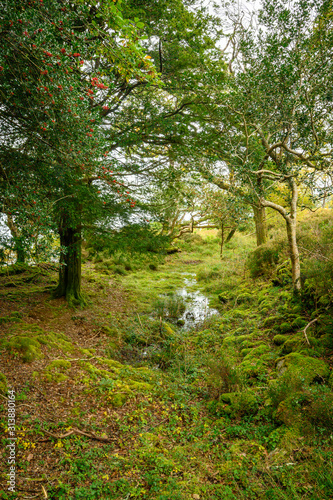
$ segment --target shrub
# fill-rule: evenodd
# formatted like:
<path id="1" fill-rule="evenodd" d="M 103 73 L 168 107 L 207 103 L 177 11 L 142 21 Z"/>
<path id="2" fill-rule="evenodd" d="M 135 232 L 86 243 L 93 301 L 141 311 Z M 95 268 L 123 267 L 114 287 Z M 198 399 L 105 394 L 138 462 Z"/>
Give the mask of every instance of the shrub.
<path id="1" fill-rule="evenodd" d="M 236 369 L 226 357 L 222 356 L 220 358 L 216 358 L 208 361 L 207 366 L 208 369 L 207 382 L 208 387 L 215 397 L 219 397 L 223 393 L 228 393 L 234 391 L 238 389 L 240 385 L 240 379 L 238 373 Z"/>

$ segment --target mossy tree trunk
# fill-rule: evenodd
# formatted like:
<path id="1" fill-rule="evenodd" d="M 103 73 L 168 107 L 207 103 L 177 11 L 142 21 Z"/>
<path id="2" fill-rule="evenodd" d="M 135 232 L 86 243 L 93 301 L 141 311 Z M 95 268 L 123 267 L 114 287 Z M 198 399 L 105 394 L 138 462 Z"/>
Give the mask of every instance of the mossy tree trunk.
<path id="1" fill-rule="evenodd" d="M 294 178 L 289 179 L 289 184 L 291 188 L 292 194 L 290 206 L 290 210 L 289 214 L 285 208 L 277 204 L 262 198 L 261 201 L 262 205 L 268 207 L 272 208 L 277 211 L 282 215 L 286 222 L 289 252 L 292 270 L 292 279 L 294 291 L 297 293 L 301 290 L 301 283 L 300 260 L 296 234 L 297 220 L 297 209 L 298 191 L 296 182 Z"/>
<path id="2" fill-rule="evenodd" d="M 265 207 L 261 205 L 261 203 L 257 204 L 259 205 L 253 205 L 254 216 L 256 231 L 256 236 L 257 246 L 259 246 L 265 244 L 267 240 L 266 216 L 266 212 Z"/>
<path id="3" fill-rule="evenodd" d="M 66 223 L 66 218 L 62 216 L 59 228 L 59 232 L 61 249 L 59 275 L 59 282 L 57 287 L 54 292 L 54 297 L 65 297 L 70 306 L 80 305 L 84 305 L 85 302 L 82 296 L 81 289 L 81 247 L 82 241 L 81 230 L 81 226 L 77 225 L 74 227 Z"/>

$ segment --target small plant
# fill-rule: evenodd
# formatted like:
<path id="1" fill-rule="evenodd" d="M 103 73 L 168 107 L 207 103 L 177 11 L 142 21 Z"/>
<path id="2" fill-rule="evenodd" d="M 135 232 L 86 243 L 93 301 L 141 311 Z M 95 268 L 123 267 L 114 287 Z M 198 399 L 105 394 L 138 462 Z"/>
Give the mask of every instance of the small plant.
<path id="1" fill-rule="evenodd" d="M 209 360 L 207 364 L 208 371 L 207 382 L 209 390 L 213 393 L 214 397 L 219 397 L 223 393 L 227 393 L 232 392 L 236 390 L 240 387 L 240 379 L 237 371 L 226 357 L 222 356 L 222 357 Z"/>
<path id="2" fill-rule="evenodd" d="M 156 316 L 163 318 L 176 319 L 183 314 L 186 308 L 184 300 L 180 295 L 176 294 L 171 294 L 173 295 L 167 297 L 163 297 L 157 300 L 153 305 L 154 311 Z"/>

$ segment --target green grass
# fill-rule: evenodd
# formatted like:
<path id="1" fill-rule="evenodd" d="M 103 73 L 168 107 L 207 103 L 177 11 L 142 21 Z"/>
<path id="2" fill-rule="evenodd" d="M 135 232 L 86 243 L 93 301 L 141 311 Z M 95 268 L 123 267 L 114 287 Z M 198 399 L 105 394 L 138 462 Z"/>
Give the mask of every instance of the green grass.
<path id="1" fill-rule="evenodd" d="M 178 243 L 182 252 L 158 264 L 158 269 L 132 268 L 114 278 L 127 291 L 131 314 L 105 317 L 100 327 L 108 337 L 99 343 L 99 354 L 93 357 L 93 351 L 81 353 L 87 361 L 69 361 L 74 355 L 62 335 L 50 337 L 47 342 L 62 350 L 56 361 L 50 361 L 39 377 L 46 385 L 55 381 L 58 389 L 74 390 L 80 387 L 63 417 L 55 421 L 32 418 L 27 407 L 21 414 L 22 435 L 18 445 L 19 466 L 23 471 L 28 466 L 26 456 L 32 445 L 43 436 L 64 434 L 69 429 L 78 428 L 91 435 L 112 437 L 109 444 L 76 433 L 59 440 L 51 436 L 47 456 L 54 469 L 45 476 L 48 498 L 57 500 L 96 499 L 185 500 L 198 498 L 202 500 L 237 499 L 290 500 L 328 500 L 333 497 L 332 408 L 332 392 L 328 378 L 327 363 L 330 352 L 326 338 L 331 324 L 324 321 L 307 330 L 311 346 L 306 343 L 302 329 L 310 320 L 308 311 L 289 289 L 275 286 L 268 280 L 250 278 L 244 262 L 255 243 L 249 238 L 239 234 L 226 247 L 223 261 L 219 257 L 218 240 L 213 238 L 192 244 L 190 240 Z M 184 285 L 185 272 L 198 276 L 193 288 L 204 290 L 219 308 L 220 316 L 211 318 L 194 330 L 186 332 L 167 322 L 160 311 L 177 306 L 174 293 Z M 283 336 L 297 338 L 297 343 L 290 344 L 291 354 L 284 353 Z M 89 268 L 90 283 L 98 284 L 103 275 Z M 54 411 L 60 411 L 66 399 L 54 402 Z M 44 457 L 39 465 L 40 477 L 45 473 Z M 15 323 L 13 327 L 25 331 L 26 323 Z M 44 332 L 36 332 L 37 341 L 44 340 Z M 63 310 L 54 308 L 54 320 Z M 29 387 L 21 396 L 29 398 Z"/>

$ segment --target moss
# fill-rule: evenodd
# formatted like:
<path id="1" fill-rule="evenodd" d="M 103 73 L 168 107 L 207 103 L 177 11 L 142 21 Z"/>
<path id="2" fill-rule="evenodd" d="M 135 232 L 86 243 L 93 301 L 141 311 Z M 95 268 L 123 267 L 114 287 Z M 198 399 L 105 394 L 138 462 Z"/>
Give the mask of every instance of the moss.
<path id="1" fill-rule="evenodd" d="M 251 349 L 250 350 L 245 359 L 259 358 L 262 355 L 270 351 L 270 347 L 266 344 L 263 343 L 259 345 L 258 346 Z"/>
<path id="2" fill-rule="evenodd" d="M 291 375 L 296 375 L 302 378 L 306 383 L 310 383 L 316 380 L 321 381 L 328 379 L 330 372 L 328 365 L 323 361 L 319 359 L 310 357 L 297 352 L 293 352 L 281 358 L 278 359 L 276 364 L 278 372 L 281 374 L 287 371 Z"/>
<path id="3" fill-rule="evenodd" d="M 104 325 L 102 329 L 103 329 L 103 333 L 111 337 L 119 337 L 119 331 L 117 327 L 115 326 L 106 326 Z"/>
<path id="4" fill-rule="evenodd" d="M 237 343 L 241 344 L 242 347 L 244 343 L 247 342 L 251 341 L 254 335 L 252 334 L 248 334 L 244 335 L 237 335 L 236 340 Z M 244 329 L 240 330 L 243 331 L 243 330 Z M 246 347 L 245 344 L 244 347 Z M 235 333 L 235 330 L 234 331 Z"/>
<path id="5" fill-rule="evenodd" d="M 245 348 L 241 350 L 241 355 L 244 357 L 251 352 L 252 348 Z"/>
<path id="6" fill-rule="evenodd" d="M 245 341 L 241 342 L 241 347 L 244 349 L 250 349 L 255 348 L 258 344 L 258 342 L 254 342 L 249 340 L 243 340 Z"/>
<path id="7" fill-rule="evenodd" d="M 333 389 L 333 371 L 332 371 L 329 377 L 328 381 L 328 385 Z"/>
<path id="8" fill-rule="evenodd" d="M 8 388 L 7 380 L 6 376 L 2 373 L 0 371 L 0 394 L 4 394 L 3 395 L 7 394 Z"/>
<path id="9" fill-rule="evenodd" d="M 71 368 L 71 361 L 63 359 L 58 359 L 60 360 L 55 360 L 50 363 L 45 369 L 42 375 L 48 382 L 52 382 L 59 383 L 64 381 L 68 379 L 68 376 L 63 373 Z"/>
<path id="10" fill-rule="evenodd" d="M 302 342 L 299 338 L 295 337 L 289 337 L 284 343 L 281 352 L 281 354 L 288 354 L 294 351 L 297 351 Z"/>
<path id="11" fill-rule="evenodd" d="M 240 375 L 244 377 L 245 379 L 249 379 L 253 378 L 255 379 L 265 377 L 267 370 L 265 362 L 262 359 L 250 358 L 247 355 L 244 360 L 240 363 L 239 367 L 239 371 Z"/>
<path id="12" fill-rule="evenodd" d="M 292 328 L 295 330 L 304 329 L 305 327 L 308 323 L 308 321 L 301 317 L 297 317 L 291 324 Z"/>
<path id="13" fill-rule="evenodd" d="M 253 460 L 257 461 L 258 459 L 263 458 L 267 455 L 267 453 L 264 447 L 255 441 L 243 440 L 238 440 L 232 444 L 229 449 L 230 453 L 235 457 L 242 457 L 247 456 Z"/>
<path id="14" fill-rule="evenodd" d="M 263 321 L 262 326 L 265 328 L 269 328 L 275 326 L 280 320 L 281 322 L 281 316 L 273 315 L 275 316 L 270 316 Z"/>
<path id="15" fill-rule="evenodd" d="M 218 296 L 218 299 L 220 303 L 225 304 L 227 303 L 229 299 L 228 298 L 226 294 L 222 293 L 221 292 Z"/>
<path id="16" fill-rule="evenodd" d="M 237 344 L 237 337 L 236 337 L 233 335 L 227 335 L 223 340 L 222 345 L 226 347 L 236 344 Z"/>
<path id="17" fill-rule="evenodd" d="M 231 416 L 240 416 L 245 415 L 256 414 L 258 407 L 257 399 L 255 393 L 250 390 L 241 392 L 225 393 L 220 396 L 220 401 L 229 405 L 222 410 Z"/>
<path id="18" fill-rule="evenodd" d="M 252 301 L 253 301 L 253 296 L 249 293 L 244 293 L 237 296 L 237 303 L 239 304 L 248 303 Z"/>
<path id="19" fill-rule="evenodd" d="M 17 352 L 21 354 L 22 360 L 24 362 L 31 362 L 35 360 L 43 357 L 43 355 L 40 348 L 40 344 L 35 338 L 22 335 L 18 335 L 13 337 L 9 340 L 4 342 L 3 345 L 4 348 L 13 353 Z"/>
<path id="20" fill-rule="evenodd" d="M 279 334 L 280 335 L 275 335 L 273 339 L 273 343 L 278 346 L 282 345 L 283 344 L 289 339 L 292 338 L 287 336 Z"/>
<path id="21" fill-rule="evenodd" d="M 9 315 L 0 317 L 0 324 L 11 323 L 9 322 L 14 322 L 18 323 L 22 321 L 21 319 L 23 314 L 17 311 L 16 311 L 14 312 L 13 312 Z"/>
<path id="22" fill-rule="evenodd" d="M 109 397 L 109 401 L 113 407 L 117 408 L 121 407 L 126 403 L 129 398 L 129 394 L 123 393 L 116 393 Z"/>
<path id="23" fill-rule="evenodd" d="M 294 329 L 290 323 L 284 322 L 279 325 L 276 326 L 276 330 L 280 332 L 281 334 L 288 333 L 292 332 Z"/>

